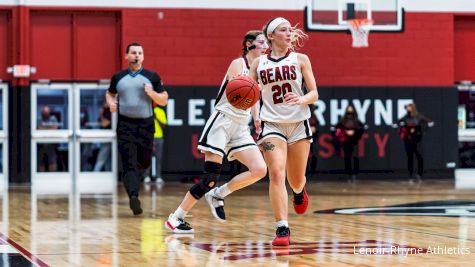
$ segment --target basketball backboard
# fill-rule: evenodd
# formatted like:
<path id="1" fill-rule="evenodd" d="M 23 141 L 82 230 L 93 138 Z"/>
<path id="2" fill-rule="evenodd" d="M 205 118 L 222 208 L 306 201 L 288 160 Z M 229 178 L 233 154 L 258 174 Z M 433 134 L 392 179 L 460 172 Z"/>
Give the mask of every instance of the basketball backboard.
<path id="1" fill-rule="evenodd" d="M 401 0 L 308 0 L 306 12 L 306 24 L 308 30 L 323 31 L 348 31 L 348 19 L 369 19 L 375 21 L 371 27 L 371 31 L 393 32 L 403 31 L 404 19 L 404 11 L 401 5 Z"/>

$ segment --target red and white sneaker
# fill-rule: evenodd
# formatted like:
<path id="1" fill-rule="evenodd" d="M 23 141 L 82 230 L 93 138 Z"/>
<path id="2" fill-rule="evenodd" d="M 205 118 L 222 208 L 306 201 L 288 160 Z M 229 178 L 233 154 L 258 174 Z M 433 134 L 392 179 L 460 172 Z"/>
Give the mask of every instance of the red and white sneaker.
<path id="1" fill-rule="evenodd" d="M 194 233 L 194 229 L 186 222 L 182 219 L 178 218 L 175 218 L 172 213 L 167 220 L 164 225 L 166 229 L 167 229 L 171 232 L 179 234 L 192 234 Z"/>
<path id="2" fill-rule="evenodd" d="M 276 232 L 276 236 L 272 242 L 272 245 L 275 246 L 289 246 L 290 244 L 290 230 L 288 227 L 284 226 L 281 226 L 277 228 Z"/>
<path id="3" fill-rule="evenodd" d="M 294 197 L 293 198 L 293 205 L 294 209 L 297 214 L 304 214 L 306 211 L 308 207 L 309 198 L 305 188 L 304 187 L 302 192 L 298 194 L 294 192 L 293 193 Z"/>

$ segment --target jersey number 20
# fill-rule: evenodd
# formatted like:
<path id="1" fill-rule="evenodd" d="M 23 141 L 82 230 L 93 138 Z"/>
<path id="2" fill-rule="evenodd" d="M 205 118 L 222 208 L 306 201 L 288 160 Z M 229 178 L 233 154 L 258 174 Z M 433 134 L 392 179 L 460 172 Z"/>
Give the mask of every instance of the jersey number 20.
<path id="1" fill-rule="evenodd" d="M 284 102 L 284 95 L 289 92 L 292 92 L 292 89 L 290 84 L 289 83 L 285 83 L 281 85 L 274 85 L 271 89 L 273 93 L 273 100 L 274 104 L 279 104 Z"/>

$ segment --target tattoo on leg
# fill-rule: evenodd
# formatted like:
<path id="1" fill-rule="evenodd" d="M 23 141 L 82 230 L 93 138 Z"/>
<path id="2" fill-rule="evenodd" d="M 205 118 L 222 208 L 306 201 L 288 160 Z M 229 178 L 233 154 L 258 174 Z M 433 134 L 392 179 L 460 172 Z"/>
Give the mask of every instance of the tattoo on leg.
<path id="1" fill-rule="evenodd" d="M 273 151 L 275 147 L 275 145 L 270 142 L 263 142 L 261 145 L 262 148 L 264 152 L 269 151 Z"/>

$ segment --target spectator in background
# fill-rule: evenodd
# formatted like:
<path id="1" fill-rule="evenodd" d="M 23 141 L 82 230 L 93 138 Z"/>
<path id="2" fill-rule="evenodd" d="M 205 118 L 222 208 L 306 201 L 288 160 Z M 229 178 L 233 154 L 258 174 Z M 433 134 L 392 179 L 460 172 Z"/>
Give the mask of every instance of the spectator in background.
<path id="1" fill-rule="evenodd" d="M 86 107 L 81 107 L 80 110 L 80 128 L 83 129 L 87 129 L 91 128 L 89 124 L 89 116 L 88 111 Z"/>
<path id="2" fill-rule="evenodd" d="M 95 156 L 94 153 L 95 149 L 95 145 L 96 144 L 83 142 L 80 147 L 81 147 L 81 155 L 80 159 L 81 163 L 81 168 L 80 166 L 81 171 L 88 171 L 86 172 L 92 171 L 92 170 L 94 166 L 94 160 Z M 87 107 L 83 106 L 80 107 L 79 119 L 80 129 L 92 129 L 91 124 L 89 120 L 89 113 Z"/>
<path id="3" fill-rule="evenodd" d="M 308 169 L 308 173 L 311 175 L 315 175 L 316 174 L 316 170 L 318 159 L 318 133 L 319 135 L 318 128 L 318 121 L 314 113 L 315 109 L 315 104 L 310 104 L 312 105 L 309 105 L 311 112 L 311 117 L 309 118 L 309 122 L 310 128 L 312 135 L 312 141 L 313 141 L 310 147 L 310 165 Z"/>
<path id="4" fill-rule="evenodd" d="M 95 172 L 104 171 L 111 171 L 111 143 L 101 143 L 99 153 L 98 151 L 97 159 L 95 165 L 93 169 Z M 99 121 L 100 129 L 111 129 L 111 113 L 106 102 L 105 102 L 102 107 L 100 116 Z"/>
<path id="5" fill-rule="evenodd" d="M 421 182 L 424 167 L 421 144 L 423 133 L 424 128 L 434 126 L 434 122 L 426 117 L 419 113 L 414 103 L 411 103 L 405 106 L 407 114 L 396 122 L 398 123 L 392 126 L 398 127 L 401 138 L 404 142 L 407 159 L 407 166 L 409 173 L 411 181 L 413 176 L 414 170 L 413 161 L 414 163 L 414 155 L 416 156 L 418 169 L 415 177 L 418 182 Z"/>
<path id="6" fill-rule="evenodd" d="M 40 143 L 38 145 L 37 164 L 39 172 L 46 172 L 44 171 L 54 172 L 58 170 L 57 159 L 56 144 L 48 143 Z M 41 110 L 40 118 L 37 124 L 37 130 L 55 130 L 59 128 L 59 124 L 58 120 L 56 116 L 52 115 L 49 106 L 44 106 Z"/>
<path id="7" fill-rule="evenodd" d="M 340 121 L 335 128 L 336 128 L 336 135 L 343 149 L 345 169 L 345 171 L 348 176 L 350 181 L 355 182 L 356 179 L 359 172 L 359 161 L 358 157 L 353 155 L 355 150 L 355 147 L 358 143 L 364 133 L 366 127 L 358 118 L 358 116 L 353 106 L 349 104 L 343 117 Z"/>
<path id="8" fill-rule="evenodd" d="M 56 116 L 52 115 L 49 106 L 44 106 L 41 110 L 40 119 L 37 125 L 37 129 L 42 130 L 54 130 L 59 128 L 59 124 L 58 120 Z"/>
<path id="9" fill-rule="evenodd" d="M 3 124 L 4 126 L 3 117 L 3 102 L 1 101 L 5 101 L 1 98 L 2 95 L 0 94 L 0 130 L 3 130 L 4 129 Z"/>
<path id="10" fill-rule="evenodd" d="M 155 128 L 153 148 L 152 159 L 152 165 L 148 168 L 147 172 L 147 176 L 145 177 L 144 182 L 152 182 L 160 184 L 164 183 L 162 176 L 162 160 L 163 156 L 164 134 L 164 128 L 167 123 L 167 119 L 165 110 L 160 105 L 154 105 L 154 120 Z M 153 166 L 156 169 L 153 172 Z"/>

